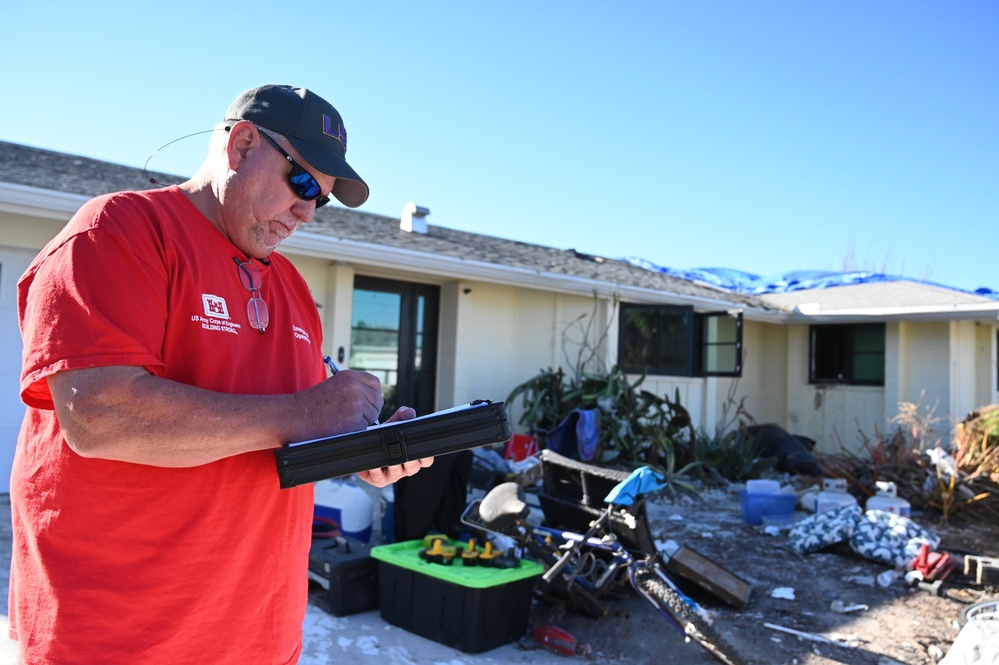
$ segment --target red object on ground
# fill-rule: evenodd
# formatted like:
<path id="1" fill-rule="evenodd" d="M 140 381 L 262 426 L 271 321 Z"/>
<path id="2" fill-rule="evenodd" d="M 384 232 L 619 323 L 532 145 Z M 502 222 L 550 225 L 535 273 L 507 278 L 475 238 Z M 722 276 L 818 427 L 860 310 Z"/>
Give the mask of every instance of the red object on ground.
<path id="1" fill-rule="evenodd" d="M 549 625 L 534 628 L 532 635 L 534 639 L 550 650 L 558 654 L 571 656 L 576 654 L 576 639 L 569 633 L 559 628 Z"/>
<path id="2" fill-rule="evenodd" d="M 511 438 L 507 443 L 505 451 L 505 458 L 515 461 L 522 461 L 528 457 L 538 453 L 538 444 L 535 437 L 522 434 L 514 433 Z"/>
<path id="3" fill-rule="evenodd" d="M 949 553 L 932 552 L 928 544 L 923 543 L 919 553 L 913 562 L 912 566 L 913 570 L 920 572 L 926 581 L 944 580 L 952 571 L 955 565 Z"/>

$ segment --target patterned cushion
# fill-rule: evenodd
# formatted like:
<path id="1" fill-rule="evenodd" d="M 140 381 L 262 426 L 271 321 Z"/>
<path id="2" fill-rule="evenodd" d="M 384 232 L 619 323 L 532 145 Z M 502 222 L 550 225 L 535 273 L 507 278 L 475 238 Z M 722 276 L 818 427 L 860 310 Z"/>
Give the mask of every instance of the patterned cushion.
<path id="1" fill-rule="evenodd" d="M 800 554 L 814 552 L 835 544 L 849 540 L 853 534 L 855 527 L 861 516 L 863 510 L 857 505 L 852 505 L 813 514 L 797 522 L 790 532 L 788 538 L 791 549 Z"/>
<path id="2" fill-rule="evenodd" d="M 918 555 L 921 545 L 927 542 L 933 550 L 939 545 L 941 539 L 908 518 L 880 510 L 869 510 L 861 516 L 850 539 L 850 544 L 853 550 L 865 558 L 896 567 L 905 567 Z"/>

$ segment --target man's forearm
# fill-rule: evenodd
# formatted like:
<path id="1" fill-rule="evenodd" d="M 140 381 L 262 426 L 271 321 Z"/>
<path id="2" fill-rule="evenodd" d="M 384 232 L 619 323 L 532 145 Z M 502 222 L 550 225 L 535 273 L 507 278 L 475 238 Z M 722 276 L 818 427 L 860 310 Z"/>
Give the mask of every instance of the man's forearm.
<path id="1" fill-rule="evenodd" d="M 141 367 L 104 367 L 62 372 L 48 379 L 63 435 L 71 449 L 83 456 L 168 467 L 196 466 L 241 453 L 274 448 L 287 442 L 359 429 L 380 409 L 380 393 L 374 392 L 378 405 L 369 404 L 371 387 L 361 385 L 360 372 L 338 374 L 336 384 L 288 395 L 235 395 L 211 391 L 153 376 Z"/>

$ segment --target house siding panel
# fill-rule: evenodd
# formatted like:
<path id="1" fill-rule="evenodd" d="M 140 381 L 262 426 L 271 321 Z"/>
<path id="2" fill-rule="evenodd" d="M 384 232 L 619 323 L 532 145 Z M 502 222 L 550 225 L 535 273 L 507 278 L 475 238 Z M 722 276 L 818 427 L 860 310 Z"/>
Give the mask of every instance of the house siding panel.
<path id="1" fill-rule="evenodd" d="M 921 404 L 928 409 L 933 409 L 935 417 L 946 417 L 951 410 L 950 374 L 950 327 L 948 322 L 908 322 L 900 324 L 904 341 L 900 355 L 900 362 L 907 368 L 900 381 L 898 399 L 901 402 Z M 893 404 L 889 407 L 897 410 L 897 404 Z"/>
<path id="2" fill-rule="evenodd" d="M 999 332 L 999 326 L 975 323 L 975 402 L 977 406 L 999 403 L 999 374 L 997 354 L 997 332 Z"/>
<path id="3" fill-rule="evenodd" d="M 750 321 L 745 321 L 743 332 L 743 376 L 736 380 L 737 385 L 734 393 L 736 400 L 745 398 L 745 408 L 757 423 L 774 423 L 787 426 L 788 412 L 785 396 L 788 392 L 788 357 L 786 350 L 788 339 L 787 327 Z M 727 400 L 727 385 L 719 396 L 723 400 Z"/>

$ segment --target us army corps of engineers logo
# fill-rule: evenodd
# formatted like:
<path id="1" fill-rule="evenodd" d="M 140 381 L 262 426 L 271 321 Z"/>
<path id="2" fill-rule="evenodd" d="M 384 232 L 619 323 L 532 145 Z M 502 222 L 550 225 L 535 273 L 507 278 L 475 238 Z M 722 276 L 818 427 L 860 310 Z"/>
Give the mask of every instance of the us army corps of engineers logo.
<path id="1" fill-rule="evenodd" d="M 240 324 L 234 323 L 230 319 L 226 301 L 221 297 L 210 294 L 203 294 L 202 299 L 204 315 L 195 315 L 191 317 L 192 322 L 200 323 L 202 329 L 238 334 L 241 328 Z"/>

